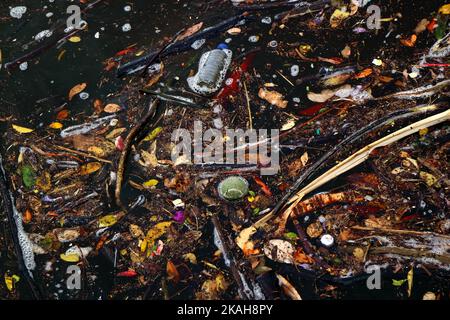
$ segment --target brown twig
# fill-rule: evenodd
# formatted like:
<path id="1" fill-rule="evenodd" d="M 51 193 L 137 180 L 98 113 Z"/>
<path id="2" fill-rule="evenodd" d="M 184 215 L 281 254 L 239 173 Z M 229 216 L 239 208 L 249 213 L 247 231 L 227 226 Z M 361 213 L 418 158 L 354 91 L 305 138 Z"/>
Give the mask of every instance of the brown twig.
<path id="1" fill-rule="evenodd" d="M 124 148 L 119 159 L 117 171 L 117 175 L 115 191 L 115 200 L 118 207 L 124 208 L 124 207 L 121 201 L 121 192 L 126 162 L 131 150 L 132 145 L 136 136 L 147 123 L 155 114 L 158 105 L 159 99 L 155 99 L 151 104 L 148 111 L 144 117 L 139 121 L 137 125 L 132 128 L 128 134 L 124 142 Z"/>

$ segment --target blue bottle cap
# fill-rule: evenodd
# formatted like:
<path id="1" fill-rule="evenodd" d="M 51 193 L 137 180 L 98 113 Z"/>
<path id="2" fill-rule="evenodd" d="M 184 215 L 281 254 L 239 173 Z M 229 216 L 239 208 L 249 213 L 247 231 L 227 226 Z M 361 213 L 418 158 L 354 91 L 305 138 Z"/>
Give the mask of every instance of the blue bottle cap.
<path id="1" fill-rule="evenodd" d="M 227 44 L 223 43 L 220 43 L 217 47 L 217 49 L 223 49 L 221 50 L 227 49 L 229 48 Z"/>

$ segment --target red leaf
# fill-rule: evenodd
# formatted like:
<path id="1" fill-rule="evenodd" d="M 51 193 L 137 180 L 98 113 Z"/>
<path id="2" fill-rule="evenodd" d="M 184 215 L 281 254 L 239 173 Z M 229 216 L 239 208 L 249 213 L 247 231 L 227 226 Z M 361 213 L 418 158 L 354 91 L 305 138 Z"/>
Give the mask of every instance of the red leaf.
<path id="1" fill-rule="evenodd" d="M 117 277 L 128 277 L 128 278 L 137 276 L 137 272 L 136 271 L 129 269 L 131 270 L 124 271 L 117 274 Z"/>
<path id="2" fill-rule="evenodd" d="M 270 189 L 259 177 L 255 176 L 253 177 L 256 184 L 260 186 L 264 194 L 270 197 L 271 195 L 272 197 L 272 193 Z"/>

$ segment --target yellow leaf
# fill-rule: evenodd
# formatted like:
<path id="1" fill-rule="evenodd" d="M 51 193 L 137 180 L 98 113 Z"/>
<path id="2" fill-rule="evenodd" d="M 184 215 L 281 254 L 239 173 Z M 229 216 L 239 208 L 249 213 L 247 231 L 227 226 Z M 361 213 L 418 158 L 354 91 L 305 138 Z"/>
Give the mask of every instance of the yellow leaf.
<path id="1" fill-rule="evenodd" d="M 435 183 L 439 182 L 438 181 L 438 179 L 433 175 L 424 171 L 421 171 L 419 174 L 421 178 L 425 181 L 426 184 L 430 187 L 436 184 L 436 188 L 437 187 L 441 186 Z"/>
<path id="2" fill-rule="evenodd" d="M 88 152 L 95 155 L 96 156 L 101 157 L 105 156 L 105 151 L 99 147 L 95 146 L 91 146 L 88 148 Z"/>
<path id="3" fill-rule="evenodd" d="M 99 219 L 99 226 L 100 228 L 109 227 L 113 225 L 117 222 L 117 217 L 114 215 L 107 215 Z"/>
<path id="4" fill-rule="evenodd" d="M 83 175 L 88 175 L 93 173 L 97 171 L 102 167 L 101 163 L 97 162 L 92 162 L 81 166 L 80 170 L 80 174 Z"/>
<path id="5" fill-rule="evenodd" d="M 240 249 L 244 250 L 246 243 L 249 242 L 251 236 L 257 231 L 256 228 L 255 228 L 251 226 L 242 230 L 239 235 L 236 239 L 236 243 Z"/>
<path id="6" fill-rule="evenodd" d="M 413 274 L 414 272 L 412 266 L 411 268 L 407 275 L 408 287 L 408 297 L 410 297 L 412 292 L 413 282 Z"/>
<path id="7" fill-rule="evenodd" d="M 162 130 L 162 127 L 158 127 L 154 129 L 148 136 L 143 139 L 143 141 L 151 141 L 155 139 Z"/>
<path id="8" fill-rule="evenodd" d="M 192 264 L 197 264 L 197 259 L 195 255 L 196 254 L 191 253 L 188 253 L 183 255 L 183 259 L 190 262 Z"/>
<path id="9" fill-rule="evenodd" d="M 63 261 L 71 263 L 76 263 L 80 261 L 80 258 L 78 254 L 60 254 L 60 257 Z"/>
<path id="10" fill-rule="evenodd" d="M 146 251 L 148 246 L 148 242 L 147 239 L 143 239 L 145 240 L 142 240 L 140 244 L 140 248 L 141 252 L 145 252 Z"/>
<path id="11" fill-rule="evenodd" d="M 143 186 L 146 188 L 151 188 L 155 187 L 158 183 L 158 180 L 154 179 L 151 179 L 143 183 Z"/>
<path id="12" fill-rule="evenodd" d="M 6 286 L 9 291 L 13 291 L 14 288 L 16 283 L 20 280 L 20 277 L 17 275 L 7 276 L 9 275 L 5 274 L 5 282 Z"/>
<path id="13" fill-rule="evenodd" d="M 350 13 L 345 11 L 342 11 L 338 9 L 336 9 L 332 15 L 330 19 L 330 24 L 332 28 L 337 28 L 343 21 L 349 17 Z"/>
<path id="14" fill-rule="evenodd" d="M 68 39 L 70 41 L 68 42 L 77 43 L 81 41 L 81 38 L 77 36 L 73 36 Z"/>
<path id="15" fill-rule="evenodd" d="M 59 122 L 54 122 L 50 124 L 49 127 L 49 128 L 54 129 L 61 129 L 63 126 L 63 124 Z"/>
<path id="16" fill-rule="evenodd" d="M 24 127 L 16 125 L 15 126 L 13 123 L 12 128 L 19 133 L 23 134 L 27 133 L 30 133 L 34 131 L 34 129 L 31 129 Z"/>
<path id="17" fill-rule="evenodd" d="M 146 238 L 150 245 L 151 246 L 153 246 L 153 243 L 159 238 L 166 233 L 168 228 L 169 228 L 172 223 L 171 221 L 164 221 L 166 222 L 161 222 L 157 224 L 147 232 Z"/>
<path id="18" fill-rule="evenodd" d="M 450 14 L 450 4 L 446 4 L 444 5 L 439 9 L 439 13 L 441 14 L 448 15 Z"/>
<path id="19" fill-rule="evenodd" d="M 69 101 L 76 95 L 82 92 L 87 86 L 87 84 L 85 83 L 80 83 L 75 86 L 70 90 L 68 98 L 69 98 Z"/>

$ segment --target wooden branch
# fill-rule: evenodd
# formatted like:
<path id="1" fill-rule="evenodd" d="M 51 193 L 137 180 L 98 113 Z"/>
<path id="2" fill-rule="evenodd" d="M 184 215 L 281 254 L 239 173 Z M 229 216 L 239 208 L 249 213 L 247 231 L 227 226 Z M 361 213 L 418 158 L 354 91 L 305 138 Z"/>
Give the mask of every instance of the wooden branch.
<path id="1" fill-rule="evenodd" d="M 126 162 L 129 154 L 130 154 L 133 143 L 136 136 L 147 123 L 154 115 L 156 111 L 158 104 L 159 100 L 155 99 L 150 106 L 148 111 L 144 117 L 139 121 L 137 125 L 132 128 L 128 134 L 124 142 L 124 148 L 119 159 L 117 171 L 117 175 L 115 191 L 115 200 L 117 205 L 123 209 L 125 209 L 121 201 L 121 192 Z"/>
<path id="2" fill-rule="evenodd" d="M 434 258 L 442 263 L 450 265 L 450 255 L 446 254 L 437 254 L 430 251 L 409 248 L 399 247 L 374 247 L 370 249 L 369 248 L 369 252 L 375 254 L 395 254 L 403 256 L 407 256 L 417 258 Z"/>
<path id="3" fill-rule="evenodd" d="M 352 226 L 351 228 L 355 230 L 366 231 L 372 231 L 382 233 L 401 234 L 405 235 L 422 236 L 429 236 L 438 237 L 446 239 L 450 239 L 450 236 L 441 234 L 439 234 L 432 232 L 423 231 L 405 230 L 398 229 L 382 228 L 367 227 L 361 226 Z"/>

